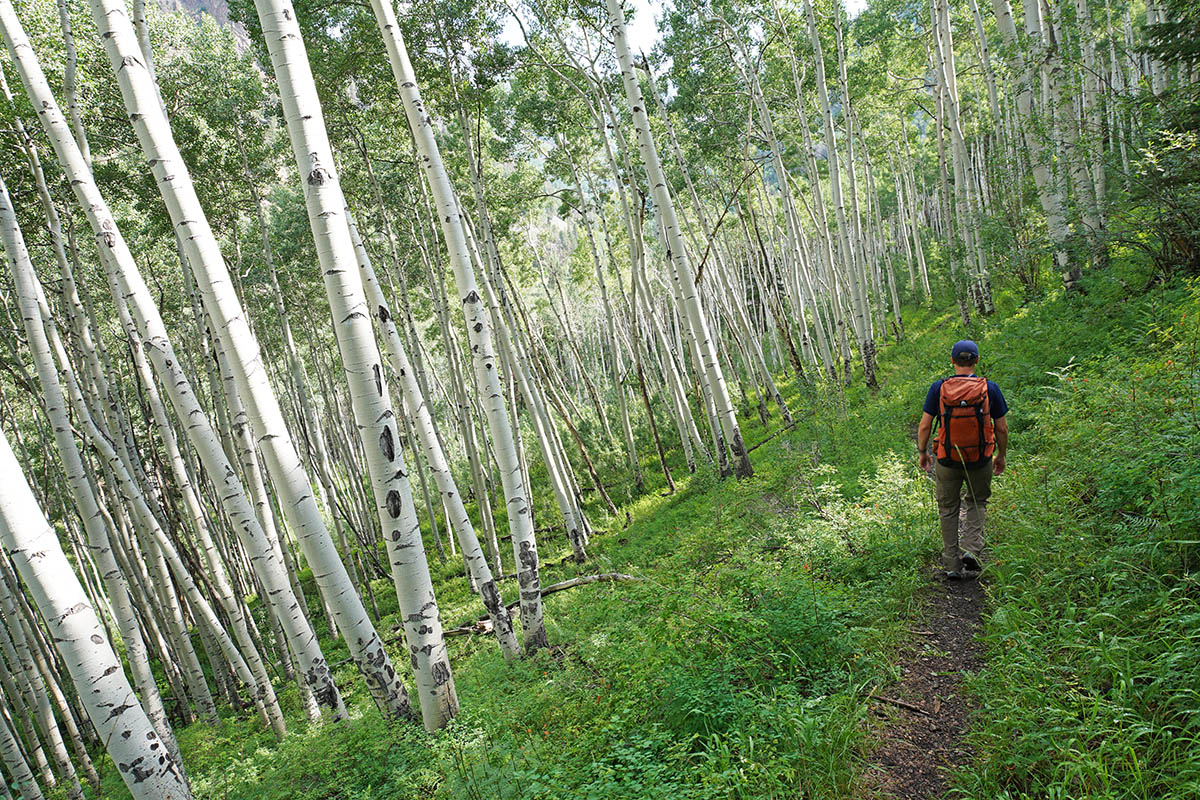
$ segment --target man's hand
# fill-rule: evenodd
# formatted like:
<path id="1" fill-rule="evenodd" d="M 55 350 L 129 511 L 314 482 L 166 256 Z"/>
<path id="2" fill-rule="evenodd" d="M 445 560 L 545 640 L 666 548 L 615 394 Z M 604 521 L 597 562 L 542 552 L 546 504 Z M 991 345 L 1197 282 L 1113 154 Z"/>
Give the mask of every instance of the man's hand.
<path id="1" fill-rule="evenodd" d="M 916 441 L 919 458 L 919 464 L 921 469 L 927 472 L 932 471 L 933 460 L 928 451 L 928 447 L 934 419 L 929 413 L 924 412 L 918 426 Z"/>
<path id="2" fill-rule="evenodd" d="M 993 463 L 993 471 L 994 475 L 998 476 L 1002 474 L 1006 465 L 1006 452 L 1008 448 L 1009 433 L 1007 421 L 1007 416 L 994 419 L 994 427 L 996 447 L 996 451 Z"/>

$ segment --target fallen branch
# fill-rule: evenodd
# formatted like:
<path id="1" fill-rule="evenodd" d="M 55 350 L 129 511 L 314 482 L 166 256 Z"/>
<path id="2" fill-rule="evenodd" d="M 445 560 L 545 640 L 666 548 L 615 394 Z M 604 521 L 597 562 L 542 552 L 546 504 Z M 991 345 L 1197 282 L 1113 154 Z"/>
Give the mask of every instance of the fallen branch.
<path id="1" fill-rule="evenodd" d="M 596 575 L 580 576 L 544 587 L 541 591 L 542 597 L 579 586 L 600 582 L 641 581 L 641 578 L 621 573 L 601 573 Z M 449 637 L 491 633 L 492 629 L 491 619 L 485 616 L 480 618 L 473 624 L 444 631 L 444 636 Z M 509 610 L 519 607 L 519 600 L 506 604 Z"/>
<path id="2" fill-rule="evenodd" d="M 578 586 L 598 582 L 642 581 L 641 578 L 621 573 L 602 573 L 594 575 L 575 577 L 543 588 L 541 592 L 543 597 L 558 592 Z"/>
<path id="3" fill-rule="evenodd" d="M 752 452 L 763 445 L 769 442 L 781 434 L 795 427 L 795 421 L 777 430 L 758 443 L 748 448 L 747 452 Z"/>
<path id="4" fill-rule="evenodd" d="M 867 697 L 872 700 L 889 704 L 929 717 L 933 716 L 929 711 L 919 706 L 900 700 L 872 694 Z"/>
<path id="5" fill-rule="evenodd" d="M 621 573 L 602 573 L 594 575 L 580 576 L 544 587 L 541 592 L 542 597 L 576 587 L 599 582 L 642 581 L 642 578 Z M 444 630 L 443 634 L 446 638 L 491 633 L 493 629 L 490 617 L 484 616 L 472 624 Z M 395 636 L 385 640 L 389 645 L 402 641 L 402 636 Z M 349 662 L 352 659 L 344 659 L 330 665 L 335 668 Z M 519 600 L 506 605 L 511 610 L 519 607 Z"/>
<path id="6" fill-rule="evenodd" d="M 480 634 L 490 634 L 493 630 L 493 626 L 491 620 L 485 617 L 473 624 L 445 630 L 443 634 L 446 638 Z"/>
<path id="7" fill-rule="evenodd" d="M 539 568 L 543 570 L 558 567 L 570 563 L 577 563 L 573 553 L 568 553 L 567 555 L 558 560 L 551 562 L 541 562 Z M 514 574 L 506 574 L 495 579 L 497 582 L 502 581 L 514 580 L 517 576 Z"/>

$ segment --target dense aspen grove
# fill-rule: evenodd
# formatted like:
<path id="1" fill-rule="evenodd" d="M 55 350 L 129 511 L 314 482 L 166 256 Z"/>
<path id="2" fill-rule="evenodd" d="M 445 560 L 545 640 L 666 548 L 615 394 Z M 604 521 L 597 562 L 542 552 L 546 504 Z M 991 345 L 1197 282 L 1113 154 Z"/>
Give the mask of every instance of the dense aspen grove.
<path id="1" fill-rule="evenodd" d="M 962 329 L 999 313 L 997 297 L 1085 296 L 1117 252 L 1137 252 L 1164 275 L 1200 266 L 1198 11 L 1188 0 L 874 0 L 849 10 L 841 0 L 678 0 L 649 6 L 613 0 L 442 0 L 426 3 L 235 0 L 220 19 L 127 0 L 0 0 L 0 230 L 5 258 L 0 396 L 0 800 L 106 796 L 116 775 L 136 800 L 222 796 L 193 790 L 181 729 L 249 721 L 281 742 L 372 716 L 437 737 L 469 704 L 457 693 L 454 637 L 465 636 L 516 664 L 545 658 L 557 630 L 548 594 L 634 579 L 593 554 L 593 539 L 629 525 L 629 504 L 670 493 L 695 472 L 751 486 L 760 467 L 746 425 L 777 436 L 814 412 L 798 395 L 845 406 L 851 390 L 877 391 L 885 349 L 906 340 L 906 313 L 944 312 Z M 467 582 L 476 623 L 461 629 L 438 606 L 447 575 Z M 554 583 L 545 570 L 574 564 L 574 577 Z"/>

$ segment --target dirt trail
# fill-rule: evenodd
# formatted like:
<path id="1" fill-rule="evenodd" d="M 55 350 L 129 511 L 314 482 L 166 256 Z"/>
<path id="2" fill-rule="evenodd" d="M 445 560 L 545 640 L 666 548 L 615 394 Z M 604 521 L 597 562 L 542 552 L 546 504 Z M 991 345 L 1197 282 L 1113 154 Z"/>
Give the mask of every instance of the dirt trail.
<path id="1" fill-rule="evenodd" d="M 973 753 L 962 740 L 970 707 L 961 687 L 964 674 L 973 672 L 981 665 L 980 644 L 975 640 L 984 606 L 984 595 L 978 580 L 943 582 L 939 579 L 923 592 L 923 613 L 911 632 L 900 658 L 900 682 L 882 691 L 872 700 L 871 711 L 878 723 L 876 734 L 881 743 L 874 753 L 864 781 L 880 797 L 901 800 L 933 800 L 946 794 L 948 771 L 970 763 Z"/>

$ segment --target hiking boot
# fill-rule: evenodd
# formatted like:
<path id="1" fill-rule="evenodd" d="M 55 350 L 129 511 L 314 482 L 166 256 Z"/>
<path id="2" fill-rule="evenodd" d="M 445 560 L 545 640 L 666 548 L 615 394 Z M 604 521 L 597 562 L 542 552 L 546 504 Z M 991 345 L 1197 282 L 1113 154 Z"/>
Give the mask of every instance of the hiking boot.
<path id="1" fill-rule="evenodd" d="M 977 572 L 981 572 L 981 565 L 977 558 L 972 553 L 963 553 L 961 557 L 961 568 L 966 571 Z"/>
<path id="2" fill-rule="evenodd" d="M 944 571 L 943 576 L 945 580 L 950 581 L 958 581 L 962 579 L 962 574 L 958 571 Z"/>

